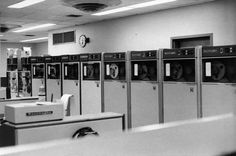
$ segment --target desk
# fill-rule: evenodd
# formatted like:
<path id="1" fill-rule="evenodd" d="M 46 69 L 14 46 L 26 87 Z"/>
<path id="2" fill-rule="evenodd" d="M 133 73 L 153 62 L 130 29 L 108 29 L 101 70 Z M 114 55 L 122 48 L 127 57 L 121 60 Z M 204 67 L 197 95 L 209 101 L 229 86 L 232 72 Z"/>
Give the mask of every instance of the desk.
<path id="1" fill-rule="evenodd" d="M 75 141 L 70 141 L 66 140 L 42 144 L 16 147 L 14 148 L 0 149 L 0 153 L 5 156 L 218 156 L 236 150 L 236 118 L 231 116 L 231 117 L 201 119 L 178 124 L 162 125 L 154 125 L 140 129 L 135 132 L 129 132 L 121 134 L 114 134 L 98 137 L 88 137 L 83 139 L 79 139 Z"/>
<path id="2" fill-rule="evenodd" d="M 116 131 L 123 132 L 123 114 L 113 113 L 106 112 L 108 113 L 93 114 L 73 116 L 66 117 L 62 120 L 56 121 L 40 122 L 36 123 L 24 124 L 15 125 L 7 122 L 2 125 L 2 134 L 0 137 L 1 146 L 6 146 L 32 143 L 46 141 L 61 139 L 72 138 L 73 134 L 79 129 L 85 127 L 90 127 L 101 135 L 105 132 L 112 131 Z"/>

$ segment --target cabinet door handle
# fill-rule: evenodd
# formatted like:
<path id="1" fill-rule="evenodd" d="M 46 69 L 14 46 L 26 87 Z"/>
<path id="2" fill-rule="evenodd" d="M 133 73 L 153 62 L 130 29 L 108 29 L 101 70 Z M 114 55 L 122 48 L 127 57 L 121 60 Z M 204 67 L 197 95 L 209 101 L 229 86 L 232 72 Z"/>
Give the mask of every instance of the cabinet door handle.
<path id="1" fill-rule="evenodd" d="M 122 85 L 122 88 L 125 89 L 125 85 Z"/>
<path id="2" fill-rule="evenodd" d="M 192 87 L 190 87 L 190 93 L 193 93 L 194 92 L 194 88 Z"/>
<path id="3" fill-rule="evenodd" d="M 153 86 L 153 90 L 156 90 L 156 86 Z"/>

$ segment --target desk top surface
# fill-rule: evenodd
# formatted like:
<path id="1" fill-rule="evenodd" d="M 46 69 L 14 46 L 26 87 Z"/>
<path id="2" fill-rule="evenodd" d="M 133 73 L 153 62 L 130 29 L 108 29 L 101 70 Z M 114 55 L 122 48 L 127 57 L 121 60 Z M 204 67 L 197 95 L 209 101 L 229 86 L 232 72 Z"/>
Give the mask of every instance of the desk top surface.
<path id="1" fill-rule="evenodd" d="M 0 149 L 0 153 L 5 156 L 49 156 L 53 155 L 62 156 L 73 156 L 77 155 L 90 156 L 94 155 L 99 156 L 111 155 L 116 156 L 155 156 L 159 155 L 164 156 L 220 156 L 223 154 L 236 150 L 236 117 L 228 117 L 226 118 L 216 119 L 195 121 L 173 126 L 166 126 L 160 129 L 160 128 L 136 132 L 129 132 L 121 134 L 111 134 L 106 136 L 94 137 L 87 137 L 83 139 L 73 140 L 64 140 L 39 144 L 34 144 L 9 148 Z"/>
<path id="2" fill-rule="evenodd" d="M 10 123 L 6 122 L 5 125 L 12 127 L 14 127 L 16 129 L 20 129 L 29 128 L 45 126 L 51 126 L 61 124 L 66 124 L 70 123 L 79 122 L 93 121 L 107 119 L 118 118 L 122 118 L 123 116 L 122 114 L 110 112 L 104 112 L 106 113 L 93 114 L 79 115 L 71 116 L 67 116 L 62 120 L 51 121 L 41 122 L 34 123 L 20 124 L 15 125 L 15 124 Z"/>

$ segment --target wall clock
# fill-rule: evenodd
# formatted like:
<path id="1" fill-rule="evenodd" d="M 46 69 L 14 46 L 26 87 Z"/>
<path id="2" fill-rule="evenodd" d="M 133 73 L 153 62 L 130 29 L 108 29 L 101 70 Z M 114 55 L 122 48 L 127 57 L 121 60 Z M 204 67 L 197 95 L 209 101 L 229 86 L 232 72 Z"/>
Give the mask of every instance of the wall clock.
<path id="1" fill-rule="evenodd" d="M 84 48 L 85 47 L 88 42 L 89 44 L 89 37 L 88 39 L 85 35 L 81 35 L 79 38 L 79 42 L 80 46 Z"/>

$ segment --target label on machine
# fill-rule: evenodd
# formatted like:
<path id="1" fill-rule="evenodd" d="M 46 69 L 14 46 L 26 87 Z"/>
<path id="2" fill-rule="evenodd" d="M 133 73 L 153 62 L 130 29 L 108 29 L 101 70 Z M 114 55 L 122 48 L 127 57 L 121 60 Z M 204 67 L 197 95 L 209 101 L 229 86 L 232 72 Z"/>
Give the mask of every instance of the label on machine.
<path id="1" fill-rule="evenodd" d="M 211 77 L 211 62 L 206 62 L 205 67 L 205 73 L 207 77 Z"/>
<path id="2" fill-rule="evenodd" d="M 138 64 L 134 64 L 134 76 L 138 76 Z"/>
<path id="3" fill-rule="evenodd" d="M 170 63 L 167 63 L 166 66 L 166 73 L 165 71 L 166 75 L 167 76 L 171 76 L 170 73 Z"/>
<path id="4" fill-rule="evenodd" d="M 67 66 L 65 66 L 65 76 L 67 76 Z"/>
<path id="5" fill-rule="evenodd" d="M 83 70 L 84 76 L 87 76 L 87 67 L 85 65 Z"/>
<path id="6" fill-rule="evenodd" d="M 106 66 L 106 75 L 109 76 L 110 74 L 110 65 L 108 63 Z"/>
<path id="7" fill-rule="evenodd" d="M 48 75 L 50 75 L 50 66 L 48 66 Z"/>
<path id="8" fill-rule="evenodd" d="M 34 70 L 36 70 L 34 65 L 33 70 L 33 75 L 35 75 L 36 71 Z"/>

